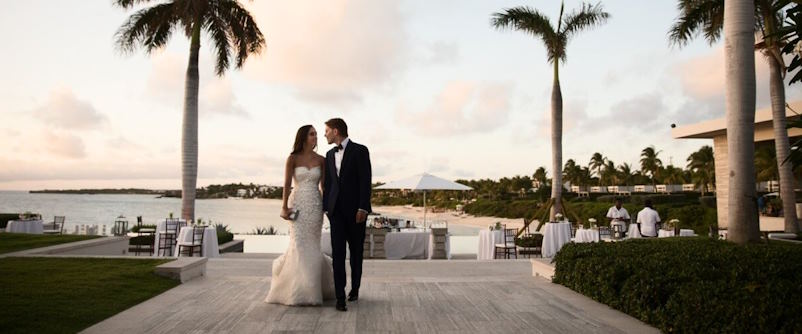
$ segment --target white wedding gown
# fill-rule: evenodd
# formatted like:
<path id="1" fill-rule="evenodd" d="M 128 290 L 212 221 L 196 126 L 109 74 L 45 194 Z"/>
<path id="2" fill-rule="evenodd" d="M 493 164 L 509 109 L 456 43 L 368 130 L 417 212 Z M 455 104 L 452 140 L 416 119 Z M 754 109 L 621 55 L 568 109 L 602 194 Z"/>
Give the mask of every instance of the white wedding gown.
<path id="1" fill-rule="evenodd" d="M 290 209 L 300 211 L 296 220 L 289 223 L 290 242 L 287 251 L 273 262 L 271 285 L 265 302 L 289 305 L 321 305 L 324 299 L 333 299 L 335 295 L 331 258 L 323 254 L 321 250 L 321 230 L 323 221 L 322 200 L 318 185 L 321 175 L 321 167 L 308 168 L 301 166 L 294 169 L 295 186 L 288 200 Z"/>

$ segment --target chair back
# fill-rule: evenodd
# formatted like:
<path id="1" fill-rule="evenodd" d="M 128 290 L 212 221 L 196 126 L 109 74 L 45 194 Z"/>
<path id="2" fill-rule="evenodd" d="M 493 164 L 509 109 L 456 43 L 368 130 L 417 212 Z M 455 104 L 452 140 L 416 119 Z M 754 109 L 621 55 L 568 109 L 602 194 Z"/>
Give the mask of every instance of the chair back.
<path id="1" fill-rule="evenodd" d="M 142 216 L 137 216 L 137 226 L 141 226 L 143 223 L 143 221 Z"/>
<path id="2" fill-rule="evenodd" d="M 171 219 L 169 218 L 165 220 L 165 233 L 170 233 L 177 234 L 180 227 L 180 221 L 177 219 Z"/>
<path id="3" fill-rule="evenodd" d="M 610 229 L 609 227 L 605 226 L 599 226 L 598 229 L 599 233 L 599 237 L 600 241 L 604 236 L 610 237 L 611 236 Z"/>
<path id="4" fill-rule="evenodd" d="M 204 233 L 207 226 L 199 225 L 195 225 L 197 226 L 193 226 L 193 231 L 192 235 L 193 239 L 192 243 L 195 245 L 202 245 L 203 243 L 204 237 Z"/>
<path id="5" fill-rule="evenodd" d="M 623 238 L 624 230 L 624 226 L 619 224 L 613 224 L 615 225 L 611 225 L 612 229 L 612 235 L 614 239 L 618 239 Z"/>
<path id="6" fill-rule="evenodd" d="M 515 244 L 515 238 L 517 234 L 517 229 L 511 228 L 513 229 L 509 229 L 505 228 L 504 231 L 504 235 L 505 239 L 504 240 L 507 245 Z"/>

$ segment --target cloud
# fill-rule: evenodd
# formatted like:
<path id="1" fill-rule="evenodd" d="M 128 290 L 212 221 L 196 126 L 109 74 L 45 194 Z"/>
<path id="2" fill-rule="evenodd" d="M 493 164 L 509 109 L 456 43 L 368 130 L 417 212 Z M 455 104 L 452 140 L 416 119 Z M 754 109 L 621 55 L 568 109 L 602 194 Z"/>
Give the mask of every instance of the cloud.
<path id="1" fill-rule="evenodd" d="M 446 85 L 442 91 L 435 98 L 431 105 L 418 112 L 410 111 L 408 107 L 402 105 L 396 112 L 396 117 L 399 122 L 409 126 L 417 133 L 434 136 L 446 136 L 456 134 L 464 134 L 478 132 L 489 132 L 503 125 L 507 122 L 511 107 L 512 86 L 508 84 L 479 84 L 474 82 L 460 81 L 453 81 Z"/>
<path id="2" fill-rule="evenodd" d="M 56 128 L 80 130 L 95 129 L 99 127 L 108 121 L 107 117 L 96 110 L 89 102 L 76 98 L 72 91 L 66 88 L 57 88 L 52 91 L 46 103 L 42 106 L 33 110 L 32 115 L 37 119 L 48 125 Z"/>
<path id="3" fill-rule="evenodd" d="M 184 89 L 186 74 L 186 59 L 178 54 L 164 51 L 155 54 L 152 58 L 152 70 L 147 80 L 146 94 L 162 103 L 175 108 L 183 108 L 184 96 Z M 212 70 L 214 65 L 208 60 L 200 60 L 199 110 L 199 116 L 227 115 L 248 118 L 251 117 L 237 101 L 229 77 L 217 77 Z"/>
<path id="4" fill-rule="evenodd" d="M 459 49 L 456 43 L 452 42 L 447 42 L 439 41 L 429 45 L 428 50 L 430 54 L 428 61 L 432 64 L 447 64 L 454 63 L 459 57 Z"/>
<path id="5" fill-rule="evenodd" d="M 654 129 L 662 124 L 662 120 L 668 116 L 666 111 L 667 107 L 664 103 L 662 95 L 654 93 L 637 96 L 619 101 L 612 106 L 610 112 L 602 116 L 590 118 L 583 117 L 578 130 L 585 133 L 606 131 L 612 129 L 616 129 L 616 131 L 630 129 L 637 129 L 640 131 L 648 131 Z"/>
<path id="6" fill-rule="evenodd" d="M 256 2 L 248 4 L 267 40 L 267 50 L 246 63 L 244 73 L 250 77 L 273 83 L 288 85 L 295 89 L 298 97 L 309 102 L 346 105 L 361 102 L 364 91 L 390 82 L 394 76 L 404 70 L 407 64 L 408 45 L 404 25 L 405 21 L 398 2 L 364 0 L 296 1 L 290 2 L 274 0 Z"/>
<path id="7" fill-rule="evenodd" d="M 70 134 L 59 134 L 48 132 L 44 136 L 44 140 L 43 144 L 46 151 L 58 156 L 73 159 L 80 159 L 86 157 L 86 150 L 83 141 L 80 137 Z"/>

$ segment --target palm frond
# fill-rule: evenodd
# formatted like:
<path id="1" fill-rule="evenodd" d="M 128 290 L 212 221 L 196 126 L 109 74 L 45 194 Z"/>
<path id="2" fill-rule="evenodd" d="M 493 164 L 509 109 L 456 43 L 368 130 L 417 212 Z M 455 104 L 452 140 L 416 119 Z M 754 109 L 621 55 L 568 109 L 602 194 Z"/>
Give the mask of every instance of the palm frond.
<path id="1" fill-rule="evenodd" d="M 228 24 L 229 32 L 229 37 L 236 51 L 236 67 L 240 69 L 250 54 L 259 54 L 265 46 L 265 39 L 257 25 L 251 14 L 236 1 L 220 1 L 218 13 Z"/>
<path id="2" fill-rule="evenodd" d="M 711 45 L 720 39 L 723 28 L 724 6 L 724 0 L 679 0 L 677 7 L 681 15 L 677 17 L 668 34 L 670 43 L 681 47 L 687 45 L 695 36 L 703 35 L 708 42 Z"/>
<path id="3" fill-rule="evenodd" d="M 557 59 L 564 60 L 566 42 L 565 38 L 557 33 L 547 17 L 536 10 L 529 7 L 519 6 L 520 7 L 509 8 L 491 15 L 491 26 L 497 29 L 511 29 L 525 32 L 541 39 L 546 47 L 549 62 L 553 62 Z"/>
<path id="4" fill-rule="evenodd" d="M 216 60 L 215 71 L 218 76 L 222 76 L 228 68 L 230 64 L 230 43 L 229 36 L 227 32 L 227 24 L 219 17 L 215 15 L 208 15 L 204 24 L 205 30 L 209 33 L 213 43 L 216 55 Z"/>
<path id="5" fill-rule="evenodd" d="M 148 53 L 165 45 L 169 39 L 173 28 L 178 21 L 178 18 L 175 11 L 174 4 L 170 2 L 139 10 L 128 18 L 124 24 L 119 28 L 115 35 L 116 43 L 119 49 L 125 53 L 131 53 L 140 45 L 144 47 Z"/>
<path id="6" fill-rule="evenodd" d="M 575 10 L 568 14 L 563 20 L 565 26 L 560 34 L 564 34 L 568 38 L 585 29 L 595 27 L 605 23 L 610 16 L 610 14 L 604 11 L 603 7 L 600 2 L 595 5 L 583 3 L 579 10 Z"/>

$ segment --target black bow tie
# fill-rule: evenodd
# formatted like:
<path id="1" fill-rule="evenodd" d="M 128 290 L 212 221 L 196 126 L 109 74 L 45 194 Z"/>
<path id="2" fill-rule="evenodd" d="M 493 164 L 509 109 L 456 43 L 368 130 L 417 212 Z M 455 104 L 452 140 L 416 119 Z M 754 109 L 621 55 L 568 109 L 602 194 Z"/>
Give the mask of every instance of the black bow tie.
<path id="1" fill-rule="evenodd" d="M 341 150 L 343 150 L 343 146 L 341 145 L 337 145 L 335 149 L 335 152 L 337 152 Z"/>

